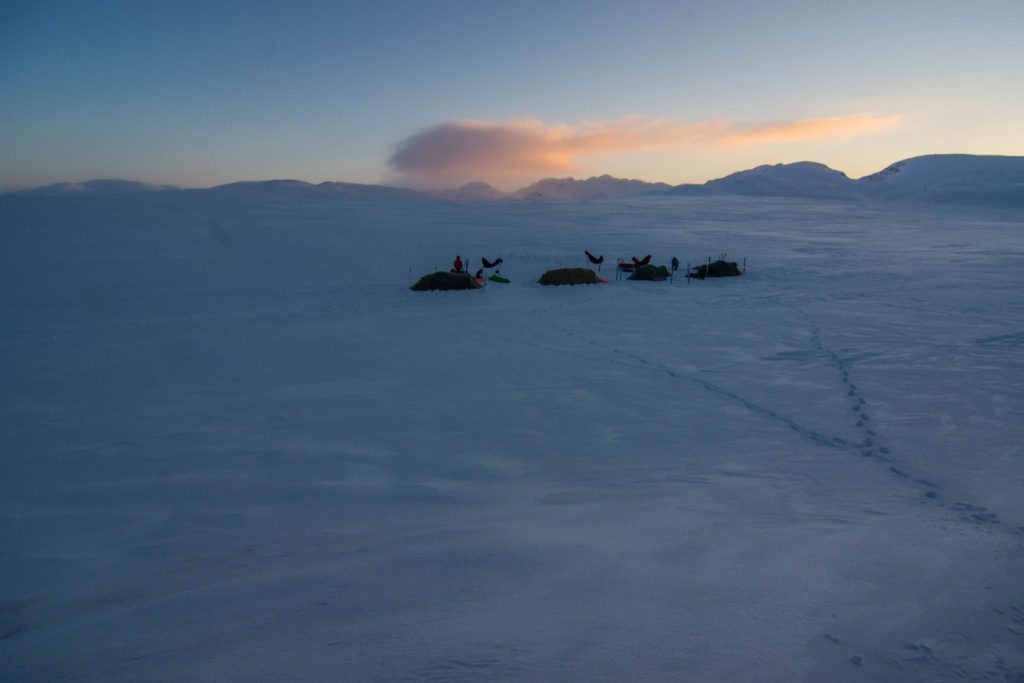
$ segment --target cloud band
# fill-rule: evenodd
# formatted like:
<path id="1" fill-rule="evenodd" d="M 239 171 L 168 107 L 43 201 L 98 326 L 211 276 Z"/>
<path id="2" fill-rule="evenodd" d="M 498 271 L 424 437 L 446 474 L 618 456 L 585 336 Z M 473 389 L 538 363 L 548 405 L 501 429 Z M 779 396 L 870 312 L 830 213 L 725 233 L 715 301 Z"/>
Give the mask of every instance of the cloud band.
<path id="1" fill-rule="evenodd" d="M 400 143 L 390 159 L 393 168 L 414 182 L 429 184 L 448 184 L 483 178 L 493 182 L 577 171 L 580 158 L 612 154 L 638 152 L 704 145 L 730 147 L 785 143 L 822 139 L 844 139 L 873 132 L 895 125 L 901 117 L 856 114 L 845 116 L 754 124 L 715 122 L 682 123 L 663 120 L 646 121 L 637 117 L 601 122 L 587 122 L 576 125 L 549 125 L 535 119 L 519 119 L 507 122 L 453 121 L 438 124 L 411 136 Z"/>

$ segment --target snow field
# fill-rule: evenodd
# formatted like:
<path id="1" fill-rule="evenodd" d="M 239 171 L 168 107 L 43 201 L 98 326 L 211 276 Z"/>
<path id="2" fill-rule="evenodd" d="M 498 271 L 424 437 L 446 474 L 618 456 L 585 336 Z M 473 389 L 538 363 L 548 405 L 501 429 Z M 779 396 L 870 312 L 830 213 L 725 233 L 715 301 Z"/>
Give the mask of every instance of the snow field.
<path id="1" fill-rule="evenodd" d="M 6 680 L 175 680 L 999 680 L 1024 675 L 1024 589 L 1019 578 L 1024 502 L 1022 355 L 1024 223 L 1010 213 L 771 199 L 649 197 L 605 202 L 455 206 L 176 197 L 133 199 L 0 198 L 4 264 L 0 290 L 4 385 L 0 661 Z M 584 265 L 584 248 L 607 259 L 654 253 L 654 262 L 749 258 L 745 278 L 546 289 L 532 283 L 546 268 Z M 449 265 L 456 252 L 472 262 L 501 256 L 512 283 L 475 292 L 408 292 L 408 279 Z"/>

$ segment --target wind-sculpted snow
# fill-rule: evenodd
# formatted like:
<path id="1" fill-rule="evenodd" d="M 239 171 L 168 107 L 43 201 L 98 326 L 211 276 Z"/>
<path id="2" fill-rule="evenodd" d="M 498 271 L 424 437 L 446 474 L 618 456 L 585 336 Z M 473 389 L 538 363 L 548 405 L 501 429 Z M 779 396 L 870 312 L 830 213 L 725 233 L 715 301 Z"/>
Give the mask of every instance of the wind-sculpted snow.
<path id="1" fill-rule="evenodd" d="M 252 202 L 251 193 L 152 192 L 124 198 L 0 196 L 3 437 L 0 479 L 0 680 L 200 680 L 1015 681 L 1024 677 L 1024 399 L 1024 219 L 1006 210 L 742 197 L 649 196 L 623 200 L 476 204 L 329 201 L 285 185 Z M 748 265 L 743 277 L 685 283 L 615 281 L 615 259 L 652 254 L 652 262 L 701 262 L 722 256 Z M 422 274 L 448 269 L 456 253 L 475 269 L 484 255 L 513 281 L 466 292 L 412 292 L 407 287 Z M 604 255 L 605 286 L 540 287 L 535 279 L 553 267 L 590 267 L 583 250 Z"/>

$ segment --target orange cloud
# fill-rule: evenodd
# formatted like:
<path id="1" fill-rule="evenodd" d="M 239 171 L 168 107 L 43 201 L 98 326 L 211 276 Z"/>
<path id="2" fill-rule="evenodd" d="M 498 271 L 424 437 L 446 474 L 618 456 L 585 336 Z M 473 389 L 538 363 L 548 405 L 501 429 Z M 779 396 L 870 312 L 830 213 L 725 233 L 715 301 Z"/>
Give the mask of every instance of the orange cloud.
<path id="1" fill-rule="evenodd" d="M 587 122 L 575 125 L 548 125 L 536 119 L 519 119 L 507 122 L 455 121 L 439 124 L 414 135 L 401 142 L 389 162 L 413 184 L 441 186 L 482 179 L 496 183 L 578 171 L 578 160 L 585 157 L 707 145 L 737 146 L 849 137 L 875 131 L 893 125 L 900 117 L 859 114 L 850 116 L 745 125 L 723 122 L 680 123 L 664 120 L 646 121 L 638 117 L 609 121 Z"/>
<path id="2" fill-rule="evenodd" d="M 833 138 L 847 138 L 869 133 L 893 126 L 902 119 L 898 116 L 888 116 L 880 117 L 867 114 L 845 116 L 751 125 L 731 132 L 721 143 L 728 145 L 748 145 L 766 143 L 785 143 L 806 140 Z"/>

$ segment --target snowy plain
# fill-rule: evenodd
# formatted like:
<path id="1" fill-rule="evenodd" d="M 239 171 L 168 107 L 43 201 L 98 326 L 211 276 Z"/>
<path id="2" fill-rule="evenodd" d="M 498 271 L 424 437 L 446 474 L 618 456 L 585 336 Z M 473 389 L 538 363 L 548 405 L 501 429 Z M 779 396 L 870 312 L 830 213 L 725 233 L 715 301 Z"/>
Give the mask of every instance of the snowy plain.
<path id="1" fill-rule="evenodd" d="M 775 198 L 657 196 L 590 202 L 529 202 L 465 205 L 168 192 L 126 197 L 0 197 L 3 441 L 0 465 L 0 678 L 11 681 L 126 680 L 1024 681 L 1024 215 L 1009 209 Z M 690 283 L 613 282 L 608 286 L 542 287 L 534 282 L 549 267 L 584 265 L 583 249 L 614 258 L 653 254 L 655 262 L 748 258 L 745 277 Z M 502 256 L 510 283 L 471 292 L 411 292 L 409 281 L 450 264 L 456 252 L 472 264 Z"/>

